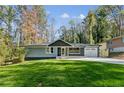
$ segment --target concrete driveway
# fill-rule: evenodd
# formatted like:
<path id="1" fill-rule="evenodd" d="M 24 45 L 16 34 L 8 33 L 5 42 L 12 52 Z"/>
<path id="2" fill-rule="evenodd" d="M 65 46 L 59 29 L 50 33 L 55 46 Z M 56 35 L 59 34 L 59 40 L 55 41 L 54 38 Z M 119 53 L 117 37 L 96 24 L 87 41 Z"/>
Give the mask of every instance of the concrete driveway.
<path id="1" fill-rule="evenodd" d="M 95 58 L 93 58 L 89 57 L 91 58 L 87 57 L 76 57 L 78 58 L 74 57 L 71 58 L 69 57 L 70 58 L 66 57 L 65 60 L 79 60 L 90 61 L 94 62 L 95 61 L 107 63 L 118 64 L 123 64 L 124 66 L 124 60 L 117 59 L 109 58 L 97 58 L 99 57 Z"/>

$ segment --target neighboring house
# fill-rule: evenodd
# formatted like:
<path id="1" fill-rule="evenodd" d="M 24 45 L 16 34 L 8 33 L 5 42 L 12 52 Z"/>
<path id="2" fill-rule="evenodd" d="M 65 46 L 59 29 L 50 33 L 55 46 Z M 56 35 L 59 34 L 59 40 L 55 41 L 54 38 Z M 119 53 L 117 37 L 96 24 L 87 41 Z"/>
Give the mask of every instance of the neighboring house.
<path id="1" fill-rule="evenodd" d="M 124 52 L 124 36 L 121 36 L 114 38 L 107 42 L 108 43 L 108 47 L 110 52 Z"/>
<path id="2" fill-rule="evenodd" d="M 51 43 L 44 43 L 36 45 L 30 45 L 26 46 L 27 53 L 26 55 L 26 59 L 36 59 L 51 58 L 55 58 L 59 56 L 61 57 L 62 56 L 83 56 L 94 57 L 98 57 L 99 55 L 99 45 L 82 44 L 73 44 L 66 42 L 62 40 L 57 40 Z"/>

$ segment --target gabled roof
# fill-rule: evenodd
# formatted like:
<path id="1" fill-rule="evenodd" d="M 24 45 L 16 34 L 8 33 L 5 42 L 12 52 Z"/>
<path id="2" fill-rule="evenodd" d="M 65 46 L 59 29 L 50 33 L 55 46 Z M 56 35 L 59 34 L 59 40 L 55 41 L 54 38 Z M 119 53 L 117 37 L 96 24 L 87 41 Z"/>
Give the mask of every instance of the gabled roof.
<path id="1" fill-rule="evenodd" d="M 71 46 L 71 44 L 60 39 L 57 40 L 49 44 L 48 46 Z"/>
<path id="2" fill-rule="evenodd" d="M 101 45 L 97 45 L 93 44 L 95 45 L 88 44 L 74 43 L 69 43 L 60 39 L 57 40 L 51 43 L 50 42 L 46 43 L 36 44 L 32 44 L 25 46 L 28 47 L 37 47 L 35 46 L 39 47 L 50 46 L 69 46 L 76 47 L 80 47 L 93 46 L 99 46 Z"/>

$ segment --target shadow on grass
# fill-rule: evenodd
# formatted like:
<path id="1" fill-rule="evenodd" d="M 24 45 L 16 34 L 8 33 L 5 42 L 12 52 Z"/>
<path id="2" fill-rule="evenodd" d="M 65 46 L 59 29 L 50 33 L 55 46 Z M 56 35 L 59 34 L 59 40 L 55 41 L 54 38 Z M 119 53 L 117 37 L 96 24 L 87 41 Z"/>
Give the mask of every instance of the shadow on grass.
<path id="1" fill-rule="evenodd" d="M 24 63 L 24 64 L 9 66 L 0 68 L 0 86 L 12 86 L 19 87 L 17 86 L 26 87 L 38 86 L 47 87 L 82 87 L 107 86 L 124 86 L 124 66 L 121 65 L 109 64 L 93 62 L 75 61 L 54 60 L 53 60 L 46 60 L 39 62 Z"/>

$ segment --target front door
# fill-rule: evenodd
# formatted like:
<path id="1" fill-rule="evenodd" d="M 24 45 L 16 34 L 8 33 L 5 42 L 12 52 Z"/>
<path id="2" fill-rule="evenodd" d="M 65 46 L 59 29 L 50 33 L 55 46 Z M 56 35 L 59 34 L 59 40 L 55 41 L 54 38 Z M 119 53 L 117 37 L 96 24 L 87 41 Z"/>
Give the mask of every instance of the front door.
<path id="1" fill-rule="evenodd" d="M 61 48 L 58 48 L 58 56 L 61 56 Z"/>
<path id="2" fill-rule="evenodd" d="M 61 56 L 65 56 L 66 52 L 66 48 L 62 47 L 61 50 Z"/>

